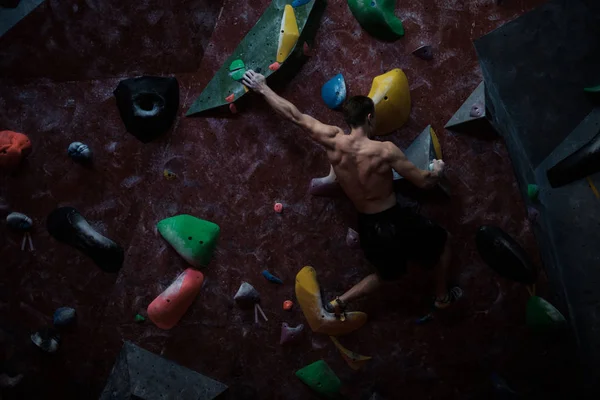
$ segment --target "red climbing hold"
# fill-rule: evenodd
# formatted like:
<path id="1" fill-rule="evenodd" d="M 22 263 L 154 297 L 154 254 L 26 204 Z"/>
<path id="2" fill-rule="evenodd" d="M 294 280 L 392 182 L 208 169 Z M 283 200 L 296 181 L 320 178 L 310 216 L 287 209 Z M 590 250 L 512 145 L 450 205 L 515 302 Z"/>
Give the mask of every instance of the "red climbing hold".
<path id="1" fill-rule="evenodd" d="M 234 103 L 230 103 L 229 108 L 232 114 L 237 114 L 237 109 Z"/>
<path id="2" fill-rule="evenodd" d="M 276 71 L 280 68 L 280 64 L 279 62 L 275 62 L 269 66 L 269 69 L 272 71 Z"/>
<path id="3" fill-rule="evenodd" d="M 290 300 L 285 300 L 283 304 L 283 309 L 287 311 L 291 310 L 293 306 L 293 302 Z"/>
<path id="4" fill-rule="evenodd" d="M 303 52 L 306 57 L 310 57 L 312 56 L 311 49 L 307 42 L 304 42 L 303 47 Z"/>
<path id="5" fill-rule="evenodd" d="M 282 213 L 283 209 L 283 205 L 280 203 L 276 203 L 274 206 L 274 211 L 277 213 Z"/>
<path id="6" fill-rule="evenodd" d="M 224 99 L 229 103 L 232 103 L 234 101 L 235 97 L 235 96 L 233 93 L 231 94 Z"/>

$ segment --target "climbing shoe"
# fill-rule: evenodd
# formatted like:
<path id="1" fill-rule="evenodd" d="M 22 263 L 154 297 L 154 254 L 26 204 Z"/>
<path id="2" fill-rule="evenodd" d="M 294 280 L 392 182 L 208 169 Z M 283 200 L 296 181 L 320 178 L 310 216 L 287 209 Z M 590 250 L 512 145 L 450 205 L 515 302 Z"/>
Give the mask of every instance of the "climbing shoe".
<path id="1" fill-rule="evenodd" d="M 346 319 L 345 313 L 346 305 L 343 301 L 338 298 L 340 297 L 336 297 L 335 299 L 325 305 L 325 309 L 329 312 L 334 314 L 336 318 L 342 321 L 345 321 Z"/>
<path id="2" fill-rule="evenodd" d="M 444 309 L 448 307 L 459 299 L 463 296 L 463 292 L 461 288 L 457 286 L 450 288 L 445 297 L 441 298 L 436 297 L 434 301 L 434 307 L 437 309 Z"/>

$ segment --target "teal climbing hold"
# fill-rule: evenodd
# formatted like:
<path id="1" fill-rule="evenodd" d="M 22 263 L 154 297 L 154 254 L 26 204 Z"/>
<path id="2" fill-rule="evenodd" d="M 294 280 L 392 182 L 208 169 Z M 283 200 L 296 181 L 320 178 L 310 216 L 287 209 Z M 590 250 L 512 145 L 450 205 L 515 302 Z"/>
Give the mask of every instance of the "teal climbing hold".
<path id="1" fill-rule="evenodd" d="M 346 86 L 345 81 L 343 75 L 339 73 L 323 85 L 321 92 L 322 97 L 325 103 L 329 108 L 334 109 L 340 107 L 346 98 Z"/>
<path id="2" fill-rule="evenodd" d="M 533 201 L 537 201 L 539 194 L 539 189 L 538 185 L 534 184 L 528 184 L 527 189 L 527 194 L 530 200 L 531 199 Z"/>
<path id="3" fill-rule="evenodd" d="M 317 393 L 327 398 L 334 399 L 340 396 L 341 382 L 324 360 L 319 360 L 297 371 L 296 376 Z"/>
<path id="4" fill-rule="evenodd" d="M 351 11 L 362 27 L 371 35 L 381 40 L 388 41 L 395 41 L 404 35 L 404 31 L 402 23 L 394 14 L 396 0 L 348 0 L 348 4 Z"/>
<path id="5" fill-rule="evenodd" d="M 178 215 L 173 217 L 162 220 L 157 225 L 158 230 L 165 240 L 189 263 L 196 268 L 208 265 L 217 242 L 220 232 L 220 227 L 212 222 L 204 220 L 188 215 Z"/>
<path id="6" fill-rule="evenodd" d="M 584 92 L 591 93 L 600 93 L 600 85 L 597 86 L 589 87 L 584 88 Z"/>
<path id="7" fill-rule="evenodd" d="M 246 71 L 245 65 L 243 61 L 240 59 L 235 59 L 230 65 L 229 69 L 231 78 L 237 81 L 238 80 L 242 79 Z"/>
<path id="8" fill-rule="evenodd" d="M 550 330 L 563 327 L 566 323 L 566 319 L 552 304 L 540 297 L 536 296 L 532 296 L 528 301 L 527 306 L 526 317 L 527 325 L 537 330 Z"/>

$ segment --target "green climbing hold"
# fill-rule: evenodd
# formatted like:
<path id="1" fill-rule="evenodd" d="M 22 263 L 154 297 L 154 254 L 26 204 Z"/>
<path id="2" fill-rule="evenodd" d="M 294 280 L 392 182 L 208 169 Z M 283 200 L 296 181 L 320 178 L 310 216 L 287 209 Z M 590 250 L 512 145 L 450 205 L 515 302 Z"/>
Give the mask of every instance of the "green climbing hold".
<path id="1" fill-rule="evenodd" d="M 528 301 L 526 315 L 526 319 L 528 326 L 537 330 L 549 330 L 563 327 L 566 323 L 565 317 L 551 304 L 542 298 L 533 295 Z"/>
<path id="2" fill-rule="evenodd" d="M 338 398 L 341 387 L 341 382 L 324 360 L 319 360 L 297 371 L 296 376 L 317 393 L 327 398 Z"/>
<path id="3" fill-rule="evenodd" d="M 245 65 L 243 61 L 240 59 L 235 59 L 230 65 L 229 69 L 231 78 L 237 81 L 238 80 L 242 79 L 246 71 Z"/>
<path id="4" fill-rule="evenodd" d="M 395 41 L 404 35 L 404 31 L 402 23 L 394 14 L 396 0 L 348 0 L 348 4 L 351 11 L 362 27 L 371 35 L 381 40 L 388 41 Z"/>
<path id="5" fill-rule="evenodd" d="M 212 222 L 196 218 L 189 215 L 179 215 L 160 221 L 157 225 L 158 230 L 165 240 L 189 263 L 195 267 L 199 267 L 208 265 L 215 247 L 220 231 L 220 227 Z"/>
<path id="6" fill-rule="evenodd" d="M 597 86 L 584 88 L 584 92 L 591 93 L 600 93 L 600 85 Z"/>
<path id="7" fill-rule="evenodd" d="M 539 189 L 538 185 L 534 184 L 528 184 L 527 189 L 527 194 L 530 200 L 531 199 L 533 201 L 537 201 L 539 194 Z"/>
<path id="8" fill-rule="evenodd" d="M 136 314 L 134 318 L 134 321 L 138 323 L 144 322 L 146 319 L 142 315 L 138 314 Z"/>

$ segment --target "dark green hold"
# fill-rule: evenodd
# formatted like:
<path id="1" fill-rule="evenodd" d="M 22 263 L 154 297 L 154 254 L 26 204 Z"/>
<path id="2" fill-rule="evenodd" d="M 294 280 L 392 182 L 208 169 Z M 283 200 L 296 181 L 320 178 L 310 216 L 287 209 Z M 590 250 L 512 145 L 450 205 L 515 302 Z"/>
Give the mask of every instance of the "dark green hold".
<path id="1" fill-rule="evenodd" d="M 535 201 L 537 201 L 539 196 L 539 189 L 538 185 L 534 184 L 528 184 L 527 189 L 527 194 L 530 200 Z"/>
<path id="2" fill-rule="evenodd" d="M 231 78 L 237 81 L 239 81 L 244 75 L 246 71 L 245 65 L 243 61 L 239 59 L 235 59 L 230 65 L 229 69 Z"/>
<path id="3" fill-rule="evenodd" d="M 600 85 L 597 86 L 584 88 L 584 92 L 589 93 L 600 93 Z"/>
<path id="4" fill-rule="evenodd" d="M 324 360 L 320 360 L 297 371 L 296 376 L 312 389 L 320 395 L 330 399 L 335 399 L 339 397 L 341 386 L 341 382 Z"/>
<path id="5" fill-rule="evenodd" d="M 136 314 L 134 318 L 134 321 L 138 323 L 141 323 L 146 321 L 146 318 L 139 314 Z"/>
<path id="6" fill-rule="evenodd" d="M 566 319 L 552 304 L 540 297 L 536 296 L 532 296 L 528 301 L 527 306 L 526 317 L 527 325 L 532 328 L 539 331 L 546 331 L 558 329 L 564 327 L 566 324 Z"/>
<path id="7" fill-rule="evenodd" d="M 396 0 L 348 0 L 348 4 L 351 11 L 360 24 L 369 34 L 378 39 L 385 41 L 394 41 L 405 35 L 402 23 L 395 15 L 394 12 Z"/>

